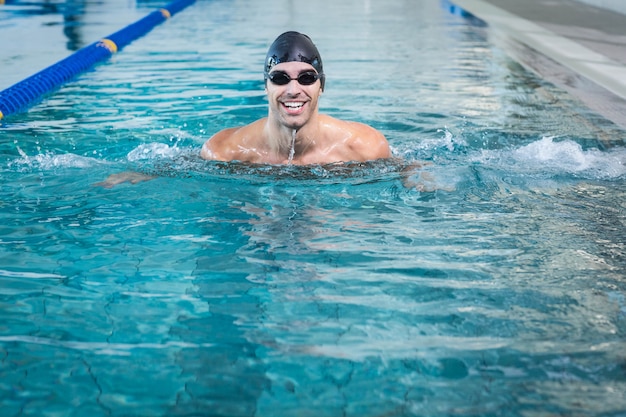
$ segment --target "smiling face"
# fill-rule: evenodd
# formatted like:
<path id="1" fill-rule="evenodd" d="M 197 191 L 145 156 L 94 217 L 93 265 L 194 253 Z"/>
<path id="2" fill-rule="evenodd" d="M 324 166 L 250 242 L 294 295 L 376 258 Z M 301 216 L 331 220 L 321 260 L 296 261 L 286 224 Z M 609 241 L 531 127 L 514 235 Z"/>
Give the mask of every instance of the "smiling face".
<path id="1" fill-rule="evenodd" d="M 318 106 L 318 100 L 321 93 L 321 83 L 319 79 L 312 84 L 308 85 L 302 85 L 296 80 L 301 73 L 308 72 L 316 72 L 313 66 L 309 64 L 300 62 L 286 62 L 275 65 L 271 70 L 270 74 L 280 71 L 285 73 L 292 79 L 286 85 L 278 85 L 267 79 L 266 90 L 269 103 L 269 118 L 290 129 L 299 129 L 309 122 L 313 118 L 317 116 Z"/>

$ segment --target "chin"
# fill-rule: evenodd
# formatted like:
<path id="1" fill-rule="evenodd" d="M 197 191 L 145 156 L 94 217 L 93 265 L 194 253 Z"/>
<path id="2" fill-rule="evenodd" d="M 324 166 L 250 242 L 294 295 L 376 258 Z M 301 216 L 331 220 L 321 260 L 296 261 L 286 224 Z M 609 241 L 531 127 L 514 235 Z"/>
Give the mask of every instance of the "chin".
<path id="1" fill-rule="evenodd" d="M 299 129 L 305 125 L 309 118 L 299 117 L 296 120 L 293 116 L 289 118 L 283 118 L 282 124 L 286 127 L 292 129 Z"/>

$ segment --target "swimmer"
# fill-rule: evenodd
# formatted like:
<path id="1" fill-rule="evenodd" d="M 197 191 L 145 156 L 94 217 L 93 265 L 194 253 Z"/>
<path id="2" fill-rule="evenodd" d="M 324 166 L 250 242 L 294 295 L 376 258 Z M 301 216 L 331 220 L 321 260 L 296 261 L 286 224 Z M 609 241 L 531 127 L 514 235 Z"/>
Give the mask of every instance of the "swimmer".
<path id="1" fill-rule="evenodd" d="M 290 31 L 279 35 L 267 51 L 264 69 L 265 89 L 269 103 L 268 116 L 243 127 L 228 128 L 217 133 L 203 145 L 200 156 L 206 160 L 237 161 L 261 164 L 324 164 L 353 161 L 362 162 L 391 157 L 389 145 L 383 134 L 374 128 L 362 123 L 341 120 L 319 113 L 319 99 L 324 89 L 325 77 L 320 53 L 310 38 L 300 32 Z"/>
<path id="2" fill-rule="evenodd" d="M 328 164 L 346 162 L 362 162 L 393 158 L 388 142 L 383 134 L 371 126 L 358 122 L 341 120 L 319 113 L 319 99 L 324 89 L 325 79 L 321 57 L 317 48 L 307 35 L 293 31 L 282 33 L 272 44 L 267 53 L 264 66 L 265 89 L 269 103 L 268 116 L 241 127 L 234 127 L 221 130 L 204 143 L 199 155 L 204 159 L 218 161 L 236 161 L 256 164 L 299 165 Z M 95 184 L 108 188 L 126 182 L 134 184 L 154 178 L 154 176 L 130 172 L 109 175 L 105 181 Z M 402 171 L 413 171 L 417 166 L 412 166 Z"/>

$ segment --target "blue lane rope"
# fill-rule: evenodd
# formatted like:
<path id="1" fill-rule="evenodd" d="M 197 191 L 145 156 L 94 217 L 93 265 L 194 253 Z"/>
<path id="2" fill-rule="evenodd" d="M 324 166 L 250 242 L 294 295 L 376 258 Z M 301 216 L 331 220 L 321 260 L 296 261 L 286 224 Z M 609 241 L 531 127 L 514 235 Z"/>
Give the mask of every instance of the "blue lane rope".
<path id="1" fill-rule="evenodd" d="M 0 118 L 23 111 L 36 102 L 40 101 L 43 96 L 55 90 L 78 75 L 98 63 L 109 59 L 112 55 L 126 46 L 136 39 L 146 34 L 156 26 L 195 2 L 195 0 L 175 0 L 164 7 L 153 12 L 136 22 L 105 38 L 100 40 L 77 51 L 68 57 L 27 78 L 0 92 Z"/>

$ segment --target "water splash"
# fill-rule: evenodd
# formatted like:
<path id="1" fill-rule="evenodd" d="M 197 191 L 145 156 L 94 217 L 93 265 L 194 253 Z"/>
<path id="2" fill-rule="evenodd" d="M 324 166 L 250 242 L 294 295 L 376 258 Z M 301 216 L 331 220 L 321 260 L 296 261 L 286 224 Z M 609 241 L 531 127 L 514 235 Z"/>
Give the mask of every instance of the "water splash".
<path id="1" fill-rule="evenodd" d="M 13 161 L 9 162 L 8 167 L 11 169 L 16 168 L 20 170 L 40 169 L 45 171 L 57 168 L 88 168 L 105 162 L 94 158 L 82 156 L 70 153 L 66 154 L 55 154 L 50 152 L 42 153 L 32 156 L 29 155 L 17 146 L 17 150 L 20 156 Z"/>
<path id="2" fill-rule="evenodd" d="M 292 140 L 291 147 L 288 160 L 288 165 L 291 165 L 295 154 L 295 145 L 296 133 L 297 133 L 296 129 L 293 129 L 292 132 Z"/>
<path id="3" fill-rule="evenodd" d="M 453 134 L 449 129 L 445 128 L 443 129 L 438 129 L 437 132 L 441 136 L 434 138 L 424 138 L 417 141 L 412 140 L 399 145 L 390 144 L 393 154 L 408 160 L 414 160 L 429 159 L 434 154 L 446 154 L 463 152 L 469 145 L 462 136 Z"/>
<path id="4" fill-rule="evenodd" d="M 145 160 L 173 159 L 179 156 L 184 152 L 184 148 L 179 147 L 175 145 L 171 146 L 164 143 L 146 143 L 138 146 L 127 154 L 127 158 L 130 162 Z"/>
<path id="5" fill-rule="evenodd" d="M 595 148 L 585 150 L 581 145 L 572 140 L 565 140 L 555 141 L 555 137 L 544 137 L 539 140 L 515 149 L 493 150 L 482 150 L 470 158 L 470 162 L 530 174 L 536 173 L 543 174 L 567 174 L 579 177 L 602 179 L 614 179 L 626 176 L 626 148 L 618 147 L 605 151 Z"/>

